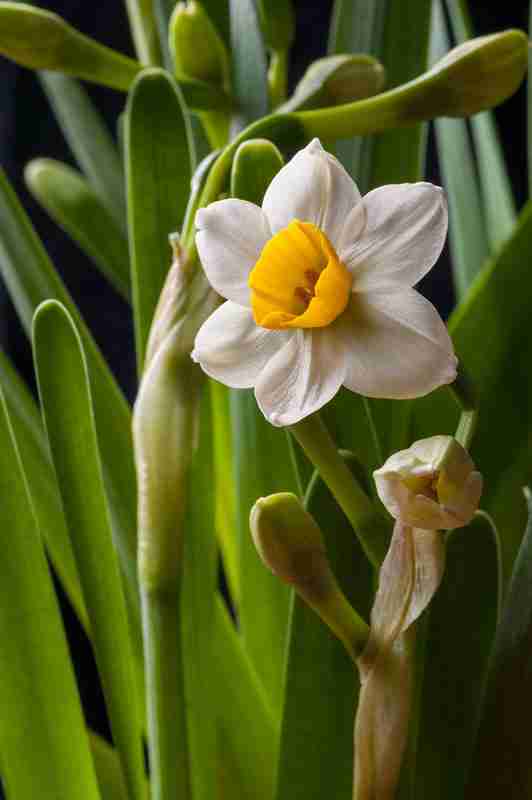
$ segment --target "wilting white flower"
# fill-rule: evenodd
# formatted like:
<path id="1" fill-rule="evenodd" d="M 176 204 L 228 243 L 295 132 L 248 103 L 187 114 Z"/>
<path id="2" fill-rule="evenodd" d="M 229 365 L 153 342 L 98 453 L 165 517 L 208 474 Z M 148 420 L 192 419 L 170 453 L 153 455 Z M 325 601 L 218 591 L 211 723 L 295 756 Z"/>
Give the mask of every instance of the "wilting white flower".
<path id="1" fill-rule="evenodd" d="M 207 374 L 234 388 L 254 388 L 259 408 L 274 426 L 292 425 L 325 405 L 342 386 L 369 397 L 400 398 L 419 397 L 456 378 L 456 360 L 447 330 L 433 306 L 412 288 L 433 266 L 442 249 L 447 231 L 447 210 L 442 190 L 428 183 L 391 185 L 376 189 L 362 198 L 354 182 L 335 158 L 315 139 L 279 172 L 266 191 L 262 207 L 235 198 L 219 201 L 198 212 L 196 244 L 208 279 L 219 294 L 228 300 L 201 326 L 192 355 Z"/>
<path id="2" fill-rule="evenodd" d="M 454 438 L 447 436 L 435 436 L 415 442 L 410 448 L 394 453 L 382 467 L 373 473 L 379 497 L 393 517 L 401 520 L 404 524 L 426 529 L 453 529 L 469 524 L 478 506 L 482 489 L 482 478 L 466 450 Z"/>

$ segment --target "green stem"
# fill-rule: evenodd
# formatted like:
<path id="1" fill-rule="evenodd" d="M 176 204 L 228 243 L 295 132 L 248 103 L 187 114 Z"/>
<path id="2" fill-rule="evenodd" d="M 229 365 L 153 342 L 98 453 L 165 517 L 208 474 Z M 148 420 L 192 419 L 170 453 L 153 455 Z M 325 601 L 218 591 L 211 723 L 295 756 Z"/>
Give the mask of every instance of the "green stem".
<path id="1" fill-rule="evenodd" d="M 148 726 L 152 800 L 189 800 L 190 792 L 185 709 L 183 665 L 181 649 L 181 630 L 179 620 L 179 591 L 177 586 L 174 591 L 141 589 L 147 695 L 148 693 Z"/>
<path id="2" fill-rule="evenodd" d="M 284 102 L 287 97 L 287 82 L 288 54 L 288 50 L 277 50 L 272 53 L 268 74 L 268 79 L 270 92 L 270 96 L 272 107 L 275 108 Z"/>
<path id="3" fill-rule="evenodd" d="M 157 26 L 153 12 L 153 5 L 152 0 L 125 0 L 130 26 L 132 36 L 137 55 L 142 64 L 146 66 L 160 66 L 162 63 L 162 57 L 159 42 Z"/>
<path id="4" fill-rule="evenodd" d="M 351 523 L 370 562 L 376 567 L 382 563 L 389 543 L 389 531 L 385 520 L 375 509 L 371 501 L 358 483 L 342 458 L 319 415 L 313 414 L 290 428 L 291 431 L 317 470 Z"/>
<path id="5" fill-rule="evenodd" d="M 455 438 L 466 450 L 470 447 L 476 427 L 478 416 L 478 410 L 479 402 L 476 390 L 469 376 L 468 377 L 461 366 L 459 372 L 453 384 L 449 387 L 455 399 L 462 409 L 462 411 L 456 431 Z"/>
<path id="6" fill-rule="evenodd" d="M 379 466 L 383 464 L 384 458 L 380 437 L 376 426 L 370 402 L 368 398 L 363 396 L 363 403 L 368 425 L 373 443 L 376 460 Z"/>

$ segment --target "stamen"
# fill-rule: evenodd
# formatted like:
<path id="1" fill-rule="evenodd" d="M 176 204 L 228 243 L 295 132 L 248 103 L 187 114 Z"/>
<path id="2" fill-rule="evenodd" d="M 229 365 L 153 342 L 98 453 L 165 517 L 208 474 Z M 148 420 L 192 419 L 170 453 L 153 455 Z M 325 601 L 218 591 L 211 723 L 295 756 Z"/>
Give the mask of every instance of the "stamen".
<path id="1" fill-rule="evenodd" d="M 310 303 L 314 296 L 313 292 L 306 288 L 301 286 L 297 286 L 294 291 L 294 296 L 299 300 L 303 302 L 306 308 Z"/>
<path id="2" fill-rule="evenodd" d="M 304 272 L 305 277 L 312 288 L 315 286 L 320 276 L 318 272 L 314 270 L 309 269 Z"/>

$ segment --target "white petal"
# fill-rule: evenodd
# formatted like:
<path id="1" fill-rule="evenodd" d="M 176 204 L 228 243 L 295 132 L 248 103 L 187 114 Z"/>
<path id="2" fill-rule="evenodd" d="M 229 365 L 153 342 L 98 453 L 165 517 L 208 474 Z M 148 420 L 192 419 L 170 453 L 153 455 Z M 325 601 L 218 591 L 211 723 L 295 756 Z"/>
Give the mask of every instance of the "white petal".
<path id="1" fill-rule="evenodd" d="M 196 243 L 201 261 L 208 279 L 215 290 L 223 297 L 245 306 L 250 306 L 250 291 L 247 283 L 249 274 L 258 259 L 263 248 L 271 235 L 267 219 L 259 207 L 249 202 L 235 199 L 227 199 L 215 202 L 197 212 L 195 222 L 197 230 Z"/>
<path id="2" fill-rule="evenodd" d="M 255 388 L 256 399 L 261 410 L 271 424 L 278 426 L 292 425 L 324 406 L 337 392 L 342 384 L 345 374 L 345 360 L 342 356 L 341 342 L 339 346 L 330 330 L 326 328 L 312 331 L 295 330 L 289 342 L 270 360 L 261 374 Z"/>
<path id="3" fill-rule="evenodd" d="M 192 358 L 199 363 L 204 371 L 210 376 L 233 388 L 249 388 L 254 386 L 259 375 L 267 363 L 286 342 L 291 335 L 283 331 L 271 331 L 255 325 L 251 311 L 235 303 L 228 301 L 220 306 L 203 324 L 196 337 Z"/>
<path id="4" fill-rule="evenodd" d="M 263 203 L 263 208 L 274 234 L 285 227 L 294 219 L 313 223 L 325 232 L 332 244 L 336 246 L 347 214 L 360 201 L 360 194 L 356 185 L 337 159 L 322 148 L 319 140 L 314 139 L 310 144 L 298 153 L 275 177 L 266 192 Z"/>
<path id="5" fill-rule="evenodd" d="M 339 319 L 335 326 L 343 340 L 347 351 L 347 365 L 345 386 L 351 390 L 370 397 L 400 399 L 421 397 L 440 386 L 452 382 L 455 378 L 457 361 L 447 329 L 432 304 L 413 289 L 389 293 L 371 292 L 353 296 L 350 306 Z"/>
<path id="6" fill-rule="evenodd" d="M 339 242 L 338 251 L 341 260 L 354 273 L 354 291 L 371 291 L 375 289 L 412 287 L 432 268 L 441 252 L 446 238 L 448 218 L 445 196 L 440 188 L 428 183 L 415 183 L 384 186 L 374 190 L 362 199 L 366 214 L 365 225 L 361 234 L 360 209 L 354 209 L 346 220 Z"/>

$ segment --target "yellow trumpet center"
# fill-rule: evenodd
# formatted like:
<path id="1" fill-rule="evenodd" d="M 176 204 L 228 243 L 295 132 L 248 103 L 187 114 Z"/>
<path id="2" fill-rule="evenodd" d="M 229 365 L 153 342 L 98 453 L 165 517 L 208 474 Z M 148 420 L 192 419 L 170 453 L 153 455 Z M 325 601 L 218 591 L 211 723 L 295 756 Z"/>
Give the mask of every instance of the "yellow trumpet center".
<path id="1" fill-rule="evenodd" d="M 323 327 L 334 321 L 346 308 L 351 292 L 352 276 L 341 261 L 325 234 L 317 227 L 311 223 L 295 220 L 268 241 L 250 274 L 248 281 L 251 291 L 251 304 L 255 322 L 262 327 L 270 329 Z"/>

